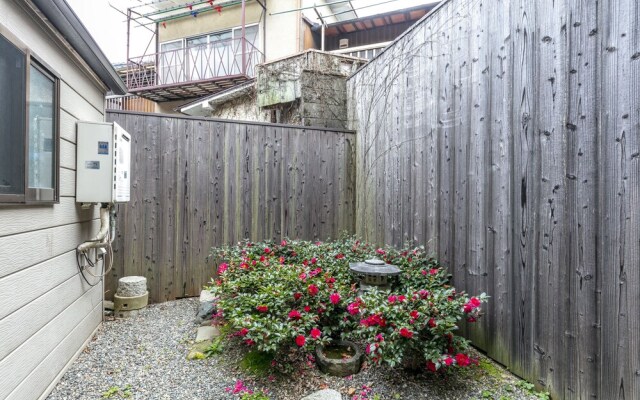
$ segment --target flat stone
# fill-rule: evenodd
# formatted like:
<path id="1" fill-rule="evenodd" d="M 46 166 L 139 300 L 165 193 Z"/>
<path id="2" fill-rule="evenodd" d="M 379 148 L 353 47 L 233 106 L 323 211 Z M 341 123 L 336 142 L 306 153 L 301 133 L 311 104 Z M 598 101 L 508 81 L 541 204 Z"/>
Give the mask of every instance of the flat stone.
<path id="1" fill-rule="evenodd" d="M 214 326 L 202 326 L 198 328 L 196 337 L 195 342 L 197 343 L 213 339 L 214 338 L 219 336 L 220 334 L 219 330 Z"/>
<path id="2" fill-rule="evenodd" d="M 135 297 L 144 295 L 147 291 L 147 281 L 145 277 L 139 276 L 128 276 L 119 279 L 116 294 L 122 297 Z"/>
<path id="3" fill-rule="evenodd" d="M 202 290 L 200 296 L 200 303 L 205 303 L 209 302 L 211 303 L 215 301 L 215 297 L 213 293 L 212 293 L 208 290 L 204 289 L 206 290 Z"/>
<path id="4" fill-rule="evenodd" d="M 325 389 L 313 393 L 301 399 L 302 400 L 342 400 L 342 395 L 338 391 L 331 389 Z"/>

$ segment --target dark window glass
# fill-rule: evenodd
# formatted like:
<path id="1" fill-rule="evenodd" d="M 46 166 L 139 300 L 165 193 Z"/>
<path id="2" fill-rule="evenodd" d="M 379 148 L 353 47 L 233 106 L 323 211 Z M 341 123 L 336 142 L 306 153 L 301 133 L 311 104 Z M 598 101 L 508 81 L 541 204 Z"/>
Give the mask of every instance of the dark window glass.
<path id="1" fill-rule="evenodd" d="M 23 195 L 25 188 L 24 180 L 25 176 L 25 151 L 24 147 L 25 127 L 25 105 L 26 97 L 25 78 L 26 70 L 25 65 L 27 56 L 0 35 L 0 195 Z"/>

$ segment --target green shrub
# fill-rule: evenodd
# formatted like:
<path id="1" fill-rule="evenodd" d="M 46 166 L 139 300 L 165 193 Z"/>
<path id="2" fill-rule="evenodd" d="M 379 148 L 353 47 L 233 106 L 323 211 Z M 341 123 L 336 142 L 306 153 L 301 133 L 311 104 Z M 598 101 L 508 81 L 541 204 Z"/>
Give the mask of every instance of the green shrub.
<path id="1" fill-rule="evenodd" d="M 450 365 L 466 366 L 474 362 L 466 356 L 467 341 L 454 335 L 460 319 L 474 320 L 480 316 L 480 304 L 487 300 L 485 295 L 470 298 L 448 286 L 449 276 L 422 247 L 408 248 L 398 251 L 391 248 L 376 248 L 351 237 L 331 242 L 283 241 L 279 244 L 271 242 L 255 243 L 243 242 L 235 246 L 212 249 L 211 257 L 218 262 L 218 273 L 210 288 L 218 298 L 219 316 L 227 322 L 235 337 L 253 350 L 280 355 L 293 353 L 306 354 L 319 344 L 326 345 L 334 339 L 353 339 L 366 343 L 368 356 L 375 362 L 385 362 L 393 366 L 410 359 L 417 360 L 432 371 Z M 359 262 L 373 257 L 382 259 L 401 268 L 402 273 L 390 291 L 372 291 L 358 298 L 357 282 L 347 266 L 351 262 Z"/>

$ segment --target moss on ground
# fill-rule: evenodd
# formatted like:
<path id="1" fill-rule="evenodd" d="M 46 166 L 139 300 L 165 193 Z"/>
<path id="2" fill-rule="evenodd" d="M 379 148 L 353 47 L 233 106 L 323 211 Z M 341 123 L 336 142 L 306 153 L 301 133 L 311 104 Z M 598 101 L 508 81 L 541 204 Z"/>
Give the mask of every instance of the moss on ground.
<path id="1" fill-rule="evenodd" d="M 250 351 L 243 357 L 239 364 L 240 368 L 246 372 L 258 376 L 265 376 L 269 374 L 271 368 L 271 364 L 274 358 L 272 354 L 264 352 L 256 351 Z"/>

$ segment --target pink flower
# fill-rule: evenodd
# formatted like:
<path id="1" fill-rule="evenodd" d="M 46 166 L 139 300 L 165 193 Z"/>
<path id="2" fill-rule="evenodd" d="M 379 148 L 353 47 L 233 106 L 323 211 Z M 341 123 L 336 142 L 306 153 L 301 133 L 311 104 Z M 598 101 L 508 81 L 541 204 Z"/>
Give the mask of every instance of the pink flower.
<path id="1" fill-rule="evenodd" d="M 271 249 L 267 247 L 267 248 L 264 249 L 264 253 L 268 254 L 271 253 Z"/>
<path id="2" fill-rule="evenodd" d="M 436 268 L 432 268 L 434 269 L 430 269 L 429 272 L 430 275 L 435 275 L 440 271 Z"/>
<path id="3" fill-rule="evenodd" d="M 365 349 L 366 354 L 370 354 L 371 352 L 371 344 L 367 344 L 366 348 Z"/>
<path id="4" fill-rule="evenodd" d="M 419 315 L 419 312 L 416 310 L 414 310 L 410 312 L 410 316 L 414 319 L 418 319 Z"/>
<path id="5" fill-rule="evenodd" d="M 348 310 L 349 314 L 354 315 L 358 314 L 360 310 L 359 307 L 359 303 L 356 302 L 352 302 L 354 303 L 350 303 L 347 307 L 347 312 Z"/>
<path id="6" fill-rule="evenodd" d="M 256 342 L 250 339 L 248 339 L 243 342 L 248 346 L 253 346 L 255 343 Z"/>
<path id="7" fill-rule="evenodd" d="M 380 255 L 382 255 L 386 254 L 385 250 L 381 249 L 383 248 L 378 248 L 377 250 L 376 248 L 376 253 Z"/>
<path id="8" fill-rule="evenodd" d="M 326 278 L 325 282 L 329 284 L 331 284 L 335 283 L 336 279 L 333 277 L 330 277 Z"/>
<path id="9" fill-rule="evenodd" d="M 320 338 L 322 332 L 317 328 L 312 328 L 310 332 L 310 336 L 314 339 L 316 339 Z"/>
<path id="10" fill-rule="evenodd" d="M 427 271 L 426 270 L 422 270 L 421 273 L 424 277 L 425 276 L 427 275 Z"/>
<path id="11" fill-rule="evenodd" d="M 315 296 L 319 291 L 318 287 L 314 284 L 312 284 L 308 286 L 308 292 L 311 296 Z"/>
<path id="12" fill-rule="evenodd" d="M 418 293 L 422 299 L 426 299 L 429 295 L 429 292 L 426 290 L 423 289 L 418 292 Z"/>
<path id="13" fill-rule="evenodd" d="M 285 263 L 285 259 L 282 255 L 279 259 L 280 264 L 284 264 Z"/>
<path id="14" fill-rule="evenodd" d="M 256 307 L 257 311 L 264 313 L 268 311 L 268 307 L 265 305 L 259 305 Z"/>
<path id="15" fill-rule="evenodd" d="M 458 353 L 455 357 L 455 358 L 457 365 L 462 367 L 467 366 L 470 364 L 470 360 L 468 356 L 462 353 Z"/>
<path id="16" fill-rule="evenodd" d="M 376 335 L 375 339 L 380 342 L 384 341 L 384 339 L 383 335 L 379 333 L 379 334 Z"/>
<path id="17" fill-rule="evenodd" d="M 305 273 L 301 273 L 299 276 L 300 279 L 304 281 L 305 279 L 306 281 L 307 275 L 306 273 Z"/>
<path id="18" fill-rule="evenodd" d="M 307 306 L 303 306 L 305 307 L 303 308 L 305 312 L 308 312 L 306 313 L 310 312 L 311 309 L 309 305 L 305 305 Z"/>
<path id="19" fill-rule="evenodd" d="M 242 336 L 243 337 L 247 335 L 249 331 L 247 328 L 241 328 L 237 333 L 238 336 Z"/>
<path id="20" fill-rule="evenodd" d="M 428 326 L 431 328 L 435 328 L 437 325 L 437 324 L 434 318 L 430 318 L 428 322 Z"/>
<path id="21" fill-rule="evenodd" d="M 259 260 L 261 261 L 259 262 L 264 262 L 266 261 L 266 257 L 263 255 L 262 255 Z"/>
<path id="22" fill-rule="evenodd" d="M 390 295 L 389 297 L 388 295 L 388 302 L 392 304 L 396 302 L 397 298 L 398 297 L 394 295 Z"/>
<path id="23" fill-rule="evenodd" d="M 399 302 L 403 302 L 406 301 L 406 296 L 402 295 L 401 295 L 397 297 L 397 299 Z"/>
<path id="24" fill-rule="evenodd" d="M 337 259 L 342 259 L 346 256 L 345 255 L 341 253 L 339 254 L 338 254 L 334 257 Z"/>
<path id="25" fill-rule="evenodd" d="M 281 241 L 281 246 L 286 246 L 287 244 L 288 243 L 284 240 Z"/>
<path id="26" fill-rule="evenodd" d="M 249 267 L 249 265 L 245 262 L 244 262 L 240 264 L 239 268 L 242 269 L 248 269 Z"/>
<path id="27" fill-rule="evenodd" d="M 332 293 L 330 296 L 330 301 L 332 304 L 336 305 L 340 302 L 341 298 L 340 294 L 336 292 L 337 293 Z"/>
<path id="28" fill-rule="evenodd" d="M 305 336 L 301 335 L 298 335 L 295 340 L 297 346 L 301 347 L 305 345 L 306 341 L 306 340 Z"/>
<path id="29" fill-rule="evenodd" d="M 288 316 L 290 319 L 299 320 L 301 317 L 301 315 L 299 311 L 295 310 L 291 310 L 288 315 Z"/>
<path id="30" fill-rule="evenodd" d="M 228 268 L 228 264 L 227 263 L 223 263 L 219 265 L 217 271 L 218 275 L 220 275 L 224 273 Z"/>
<path id="31" fill-rule="evenodd" d="M 302 293 L 298 292 L 295 292 L 293 296 L 296 301 L 300 299 L 302 297 Z"/>
<path id="32" fill-rule="evenodd" d="M 454 360 L 452 359 L 454 358 L 448 357 L 446 359 L 445 357 L 444 363 L 448 366 L 452 365 Z"/>
<path id="33" fill-rule="evenodd" d="M 407 338 L 411 339 L 413 336 L 413 332 L 409 330 L 406 328 L 401 328 L 399 334 L 400 332 L 400 335 L 406 338 Z"/>
<path id="34" fill-rule="evenodd" d="M 314 256 L 311 260 L 311 264 L 316 264 L 317 262 L 317 258 L 315 257 Z"/>

